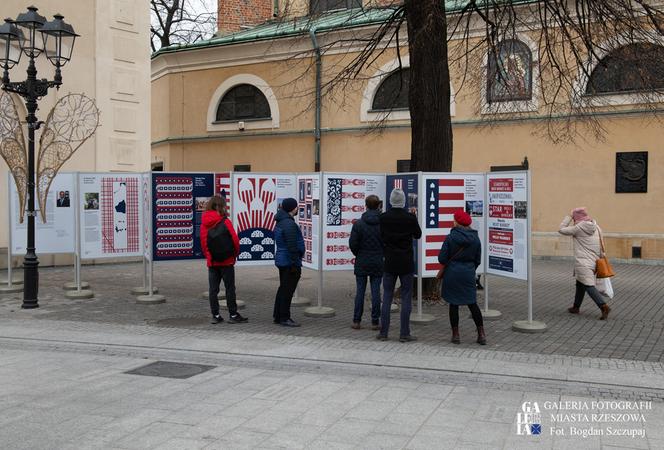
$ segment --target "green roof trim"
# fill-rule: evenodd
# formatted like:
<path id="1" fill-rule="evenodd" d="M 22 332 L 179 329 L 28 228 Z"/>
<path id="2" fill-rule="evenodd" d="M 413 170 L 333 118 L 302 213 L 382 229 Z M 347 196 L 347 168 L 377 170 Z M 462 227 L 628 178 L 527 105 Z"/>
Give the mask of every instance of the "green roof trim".
<path id="1" fill-rule="evenodd" d="M 309 16 L 294 18 L 287 21 L 272 20 L 256 26 L 250 29 L 189 44 L 176 44 L 163 48 L 152 54 L 152 59 L 163 54 L 243 43 L 303 35 L 314 29 L 319 32 L 368 26 L 378 24 L 387 20 L 394 12 L 394 8 L 375 8 L 365 9 L 355 8 L 328 12 L 317 16 Z M 445 0 L 446 11 L 452 13 L 460 11 L 468 4 L 468 0 Z M 511 0 L 515 4 L 533 3 L 538 0 Z"/>

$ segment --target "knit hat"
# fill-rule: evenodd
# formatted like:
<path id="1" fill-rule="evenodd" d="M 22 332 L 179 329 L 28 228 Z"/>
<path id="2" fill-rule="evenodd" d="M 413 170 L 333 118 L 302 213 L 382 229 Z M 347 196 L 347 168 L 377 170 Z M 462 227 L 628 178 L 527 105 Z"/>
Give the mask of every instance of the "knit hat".
<path id="1" fill-rule="evenodd" d="M 287 198 L 282 201 L 282 205 L 281 206 L 283 210 L 289 213 L 296 209 L 298 205 L 297 201 L 293 198 Z"/>
<path id="2" fill-rule="evenodd" d="M 395 208 L 405 208 L 406 198 L 403 190 L 394 188 L 391 192 L 389 201 L 391 206 Z"/>
<path id="3" fill-rule="evenodd" d="M 588 215 L 587 208 L 585 207 L 577 207 L 579 208 L 575 208 L 572 212 L 572 217 L 575 222 L 590 221 L 592 220 L 590 216 Z"/>
<path id="4" fill-rule="evenodd" d="M 469 214 L 462 210 L 459 210 L 454 213 L 454 219 L 459 225 L 464 226 L 470 226 L 472 222 L 472 218 Z"/>

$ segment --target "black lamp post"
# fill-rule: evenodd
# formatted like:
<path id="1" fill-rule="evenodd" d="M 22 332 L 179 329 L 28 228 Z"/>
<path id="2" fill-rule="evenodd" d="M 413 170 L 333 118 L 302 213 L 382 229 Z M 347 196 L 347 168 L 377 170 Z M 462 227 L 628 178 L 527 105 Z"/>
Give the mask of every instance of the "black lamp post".
<path id="1" fill-rule="evenodd" d="M 46 18 L 38 14 L 36 6 L 29 6 L 27 12 L 20 14 L 16 20 L 7 19 L 0 27 L 0 63 L 3 67 L 2 89 L 19 95 L 24 98 L 27 111 L 28 137 L 28 159 L 27 214 L 28 218 L 26 254 L 24 258 L 24 293 L 22 309 L 38 308 L 38 260 L 35 249 L 35 132 L 41 125 L 35 114 L 38 106 L 37 101 L 47 94 L 50 88 L 58 88 L 62 83 L 61 68 L 70 60 L 75 40 L 77 36 L 72 27 L 64 22 L 63 16 L 56 14 L 53 21 L 47 22 Z M 35 59 L 44 52 L 51 63 L 55 66 L 55 75 L 53 81 L 37 78 Z M 21 82 L 10 82 L 9 70 L 19 62 L 22 52 L 29 58 L 26 80 Z"/>

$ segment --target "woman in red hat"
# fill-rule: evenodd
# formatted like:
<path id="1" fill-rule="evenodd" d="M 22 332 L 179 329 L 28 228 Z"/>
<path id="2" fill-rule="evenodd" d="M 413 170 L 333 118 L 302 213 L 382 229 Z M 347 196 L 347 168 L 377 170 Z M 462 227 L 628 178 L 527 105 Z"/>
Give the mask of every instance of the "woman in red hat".
<path id="1" fill-rule="evenodd" d="M 484 332 L 482 315 L 476 299 L 476 269 L 481 263 L 481 243 L 477 231 L 471 228 L 472 219 L 470 215 L 460 209 L 454 215 L 454 225 L 442 246 L 438 258 L 439 262 L 443 265 L 442 276 L 442 288 L 441 295 L 444 300 L 449 303 L 449 312 L 452 331 L 452 343 L 460 344 L 459 326 L 459 305 L 467 305 L 470 310 L 477 329 L 477 342 L 482 345 L 486 345 L 486 337 Z"/>

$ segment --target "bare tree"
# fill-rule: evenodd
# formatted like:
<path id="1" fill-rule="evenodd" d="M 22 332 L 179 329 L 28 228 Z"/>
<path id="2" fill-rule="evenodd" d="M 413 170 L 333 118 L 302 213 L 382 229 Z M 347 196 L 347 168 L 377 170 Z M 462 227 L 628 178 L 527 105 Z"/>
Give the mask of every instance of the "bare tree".
<path id="1" fill-rule="evenodd" d="M 153 52 L 173 44 L 186 44 L 209 38 L 216 32 L 217 22 L 216 1 L 212 0 L 150 0 L 151 12 L 151 47 Z"/>

